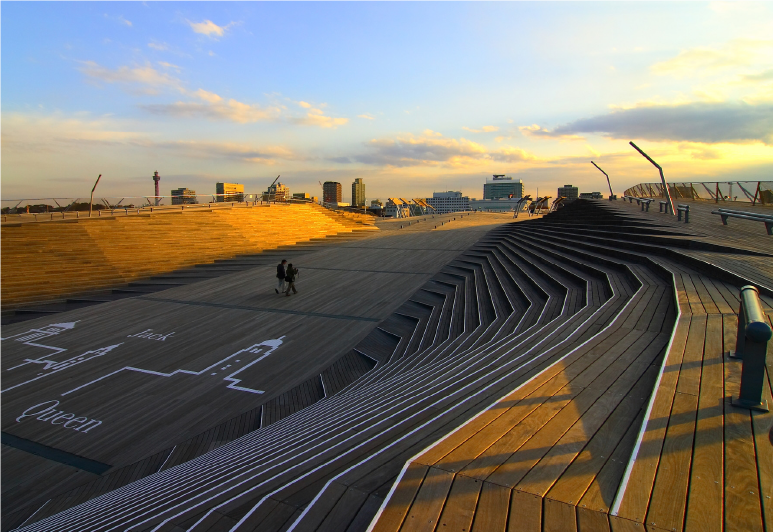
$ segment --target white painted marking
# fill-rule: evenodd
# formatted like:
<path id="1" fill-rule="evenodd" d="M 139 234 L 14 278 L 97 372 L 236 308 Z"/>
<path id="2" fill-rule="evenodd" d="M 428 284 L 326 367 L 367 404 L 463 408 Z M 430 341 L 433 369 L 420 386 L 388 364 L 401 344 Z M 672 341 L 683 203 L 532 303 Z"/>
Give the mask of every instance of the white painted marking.
<path id="1" fill-rule="evenodd" d="M 178 369 L 168 373 L 161 372 L 128 366 L 124 367 L 95 379 L 63 393 L 60 395 L 64 396 L 87 387 L 104 379 L 123 371 L 133 371 L 161 377 L 170 377 L 175 375 L 182 374 L 197 376 L 201 376 L 218 366 L 220 366 L 235 356 L 245 353 L 256 354 L 260 355 L 250 362 L 237 369 L 222 379 L 229 382 L 227 388 L 263 395 L 264 391 L 238 385 L 242 380 L 235 377 L 236 375 L 262 360 L 275 351 L 278 347 L 282 345 L 284 336 L 279 337 L 281 338 L 268 340 L 243 349 L 224 358 L 199 371 L 194 371 Z M 218 373 L 215 372 L 210 374 L 212 377 Z"/>

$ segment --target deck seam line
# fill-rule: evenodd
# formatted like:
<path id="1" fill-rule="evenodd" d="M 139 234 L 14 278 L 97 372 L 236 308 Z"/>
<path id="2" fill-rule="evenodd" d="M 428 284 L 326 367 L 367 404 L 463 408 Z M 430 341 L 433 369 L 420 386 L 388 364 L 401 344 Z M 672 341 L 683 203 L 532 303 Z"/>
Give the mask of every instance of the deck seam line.
<path id="1" fill-rule="evenodd" d="M 335 319 L 375 322 L 381 322 L 383 319 L 355 316 L 330 314 L 286 309 L 281 309 L 258 307 L 253 307 L 238 305 L 231 305 L 218 303 L 195 301 L 187 301 L 171 299 L 142 296 L 133 297 L 133 299 L 146 301 L 168 303 L 174 303 L 183 305 L 200 306 L 238 310 L 243 310 L 257 312 L 278 313 Z"/>

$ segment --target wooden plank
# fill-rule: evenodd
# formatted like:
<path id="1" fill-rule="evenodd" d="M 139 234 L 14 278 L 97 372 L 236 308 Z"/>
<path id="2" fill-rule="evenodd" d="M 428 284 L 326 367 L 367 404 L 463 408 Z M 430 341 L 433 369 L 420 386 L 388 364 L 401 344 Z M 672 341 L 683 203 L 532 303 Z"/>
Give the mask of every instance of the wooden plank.
<path id="1" fill-rule="evenodd" d="M 507 528 L 508 514 L 511 493 L 509 489 L 489 482 L 483 482 L 479 498 L 478 505 L 476 509 L 472 528 L 472 532 L 505 532 Z"/>
<path id="2" fill-rule="evenodd" d="M 543 526 L 543 532 L 578 532 L 576 514 L 574 505 L 569 504 L 549 499 L 544 499 Z"/>
<path id="3" fill-rule="evenodd" d="M 654 483 L 667 426 L 666 420 L 670 414 L 691 320 L 691 315 L 682 315 L 677 324 L 672 344 L 666 359 L 664 369 L 654 400 L 646 428 L 641 438 L 639 455 L 633 465 L 617 514 L 622 519 L 640 523 L 644 522 L 649 504 L 652 487 Z"/>
<path id="4" fill-rule="evenodd" d="M 404 532 L 420 531 L 436 527 L 448 493 L 454 478 L 452 473 L 433 467 L 428 471 L 414 500 L 400 530 Z"/>
<path id="5" fill-rule="evenodd" d="M 695 420 L 698 396 L 676 392 L 674 398 L 673 407 L 670 414 L 668 427 L 664 441 L 646 520 L 647 526 L 653 526 L 666 530 L 682 531 L 686 507 L 687 493 L 695 427 Z"/>
<path id="6" fill-rule="evenodd" d="M 456 475 L 446 500 L 437 527 L 446 530 L 470 530 L 478 501 L 478 498 L 483 484 L 480 480 L 467 477 L 463 475 Z"/>
<path id="7" fill-rule="evenodd" d="M 724 441 L 725 457 L 724 483 L 725 481 L 724 504 L 726 509 L 724 526 L 726 531 L 739 531 L 756 532 L 764 529 L 760 499 L 760 492 L 755 451 L 755 443 L 750 410 L 736 407 L 731 404 L 731 398 L 739 396 L 742 361 L 725 357 Z M 723 323 L 725 334 L 725 349 L 735 345 L 735 333 L 737 325 L 737 318 L 729 316 L 723 316 Z"/>
<path id="8" fill-rule="evenodd" d="M 539 496 L 515 490 L 513 490 L 511 495 L 509 516 L 508 523 L 508 532 L 542 532 L 542 500 Z"/>
<path id="9" fill-rule="evenodd" d="M 426 466 L 412 463 L 408 467 L 404 475 L 398 484 L 388 504 L 383 511 L 373 529 L 373 532 L 392 532 L 400 529 L 413 502 L 422 485 L 429 468 Z"/>
<path id="10" fill-rule="evenodd" d="M 724 489 L 723 462 L 723 412 L 724 390 L 722 318 L 719 314 L 708 315 L 695 436 L 693 463 L 691 471 L 685 526 L 686 532 L 710 532 L 723 530 L 723 493 Z"/>

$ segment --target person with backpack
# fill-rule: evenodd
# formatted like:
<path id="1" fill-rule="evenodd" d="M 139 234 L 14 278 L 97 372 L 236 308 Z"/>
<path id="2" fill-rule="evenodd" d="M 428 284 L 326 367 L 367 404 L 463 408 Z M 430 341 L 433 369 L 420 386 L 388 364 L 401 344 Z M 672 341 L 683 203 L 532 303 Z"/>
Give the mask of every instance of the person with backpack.
<path id="1" fill-rule="evenodd" d="M 286 291 L 286 296 L 290 296 L 290 290 L 292 290 L 294 294 L 297 294 L 297 291 L 295 287 L 295 281 L 299 273 L 297 268 L 294 268 L 291 263 L 287 266 L 285 280 L 288 283 Z"/>
<path id="2" fill-rule="evenodd" d="M 280 264 L 277 267 L 276 276 L 277 280 L 277 286 L 274 291 L 278 294 L 285 291 L 285 278 L 286 276 L 285 265 L 287 262 L 287 260 L 282 260 Z"/>

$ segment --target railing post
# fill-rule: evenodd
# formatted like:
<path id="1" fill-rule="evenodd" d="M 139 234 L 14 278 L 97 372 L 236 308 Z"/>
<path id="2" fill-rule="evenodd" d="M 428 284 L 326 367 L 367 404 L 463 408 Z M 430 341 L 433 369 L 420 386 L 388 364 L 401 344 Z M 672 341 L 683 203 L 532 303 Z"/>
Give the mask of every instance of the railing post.
<path id="1" fill-rule="evenodd" d="M 742 359 L 743 363 L 739 398 L 732 398 L 732 404 L 738 407 L 768 412 L 767 401 L 762 399 L 763 384 L 765 378 L 767 343 L 773 334 L 760 302 L 758 289 L 753 286 L 744 286 L 741 290 L 740 296 L 741 300 L 738 319 L 736 350 L 729 353 L 730 357 Z"/>

